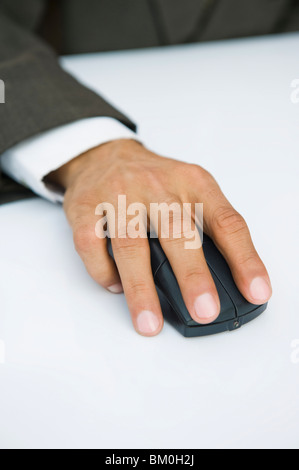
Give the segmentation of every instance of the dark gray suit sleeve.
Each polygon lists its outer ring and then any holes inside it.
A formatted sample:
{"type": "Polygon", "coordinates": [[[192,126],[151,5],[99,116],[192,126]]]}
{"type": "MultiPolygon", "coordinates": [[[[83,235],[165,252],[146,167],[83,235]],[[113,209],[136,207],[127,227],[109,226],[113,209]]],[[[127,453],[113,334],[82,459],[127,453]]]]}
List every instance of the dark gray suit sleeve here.
{"type": "Polygon", "coordinates": [[[4,80],[6,95],[5,104],[0,105],[0,154],[14,145],[26,139],[44,131],[78,120],[89,117],[103,116],[115,118],[133,130],[136,130],[134,123],[95,93],[83,86],[60,67],[55,54],[45,43],[33,34],[24,29],[3,13],[0,8],[0,79],[4,80]]]}

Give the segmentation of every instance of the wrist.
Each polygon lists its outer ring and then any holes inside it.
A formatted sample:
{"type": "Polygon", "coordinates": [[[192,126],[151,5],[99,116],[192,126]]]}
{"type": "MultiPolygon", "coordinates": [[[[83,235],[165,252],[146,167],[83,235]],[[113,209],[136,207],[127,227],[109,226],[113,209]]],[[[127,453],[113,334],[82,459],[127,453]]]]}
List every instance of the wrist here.
{"type": "Polygon", "coordinates": [[[90,162],[95,159],[101,158],[105,155],[110,155],[116,151],[116,153],[126,148],[130,149],[133,146],[139,146],[143,145],[137,141],[129,139],[122,139],[113,141],[103,144],[84,153],[73,159],[69,162],[46,176],[45,182],[54,185],[59,186],[65,190],[69,188],[77,178],[83,172],[85,168],[89,166],[90,162]]]}

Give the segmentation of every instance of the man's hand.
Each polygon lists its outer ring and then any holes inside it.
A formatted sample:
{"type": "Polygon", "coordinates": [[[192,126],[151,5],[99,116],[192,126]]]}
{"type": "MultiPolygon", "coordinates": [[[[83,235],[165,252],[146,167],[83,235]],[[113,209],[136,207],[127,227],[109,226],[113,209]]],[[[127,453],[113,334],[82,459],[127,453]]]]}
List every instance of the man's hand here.
{"type": "MultiPolygon", "coordinates": [[[[118,195],[126,195],[128,204],[139,202],[148,207],[152,202],[182,203],[204,203],[204,230],[213,240],[228,262],[238,288],[247,300],[254,304],[263,304],[270,299],[272,292],[269,276],[253,245],[245,220],[234,209],[223,194],[215,180],[207,171],[200,167],[161,157],[151,152],[135,141],[126,141],[120,140],[103,145],[84,154],[50,175],[52,180],[66,188],[64,209],[73,230],[75,246],[92,278],[103,287],[114,293],[125,293],[135,329],[144,336],[153,336],[159,333],[163,326],[163,318],[151,271],[149,243],[147,239],[116,238],[112,240],[115,263],[107,252],[107,240],[97,238],[95,231],[96,222],[95,209],[100,203],[107,202],[112,203],[117,209],[118,195]]],[[[178,281],[186,305],[193,319],[198,323],[205,324],[213,322],[220,314],[220,304],[217,291],[204,257],[203,250],[185,250],[184,245],[186,239],[159,239],[178,281]]]]}

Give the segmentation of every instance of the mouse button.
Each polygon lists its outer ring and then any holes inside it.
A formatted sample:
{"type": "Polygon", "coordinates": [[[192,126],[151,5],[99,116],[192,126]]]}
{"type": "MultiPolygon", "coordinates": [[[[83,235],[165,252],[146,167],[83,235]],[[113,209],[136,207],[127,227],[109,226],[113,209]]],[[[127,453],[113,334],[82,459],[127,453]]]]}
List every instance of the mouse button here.
{"type": "Polygon", "coordinates": [[[235,307],[230,297],[215,274],[211,272],[216,288],[217,289],[220,301],[221,309],[220,314],[218,318],[214,323],[220,323],[222,322],[236,319],[237,316],[235,307]]]}
{"type": "MultiPolygon", "coordinates": [[[[193,320],[188,310],[187,309],[180,290],[178,283],[168,260],[159,269],[155,277],[155,281],[156,285],[162,292],[175,313],[181,318],[182,322],[189,326],[198,326],[199,324],[193,320]]],[[[220,298],[221,310],[220,314],[214,324],[236,319],[236,313],[234,305],[229,296],[215,275],[212,273],[213,278],[220,298]]]]}
{"type": "Polygon", "coordinates": [[[190,326],[186,324],[178,313],[173,307],[169,301],[159,287],[156,286],[158,295],[162,310],[164,319],[180,332],[182,334],[186,337],[186,330],[190,330],[190,326]]]}
{"type": "Polygon", "coordinates": [[[216,270],[216,275],[224,288],[229,295],[235,307],[236,312],[237,316],[241,316],[246,315],[257,307],[248,302],[243,296],[240,292],[232,276],[231,272],[225,272],[220,269],[216,270]]]}
{"type": "Polygon", "coordinates": [[[168,260],[166,260],[160,267],[156,273],[154,280],[156,285],[162,292],[171,306],[173,310],[177,313],[183,323],[192,325],[196,325],[189,313],[185,305],[178,283],[168,260]]]}
{"type": "Polygon", "coordinates": [[[236,285],[234,280],[230,269],[226,261],[211,239],[205,236],[204,240],[205,242],[203,246],[205,257],[210,269],[218,279],[225,290],[228,294],[235,307],[237,315],[240,315],[248,313],[248,303],[239,291],[236,285]]]}
{"type": "Polygon", "coordinates": [[[230,269],[226,261],[211,239],[204,237],[203,249],[205,258],[211,270],[215,271],[214,272],[220,280],[225,279],[229,279],[233,280],[230,269]]]}
{"type": "Polygon", "coordinates": [[[216,275],[226,291],[229,295],[231,299],[234,304],[236,311],[239,316],[246,314],[253,309],[251,304],[246,300],[240,292],[232,276],[231,272],[225,272],[218,269],[216,272],[216,275]]]}
{"type": "Polygon", "coordinates": [[[242,317],[250,314],[257,310],[263,308],[261,307],[265,307],[265,305],[256,305],[249,303],[244,297],[242,303],[241,300],[237,306],[238,314],[239,317],[242,317]]]}
{"type": "Polygon", "coordinates": [[[159,238],[149,238],[150,251],[151,255],[151,263],[152,271],[154,276],[161,266],[166,260],[167,259],[165,254],[158,239],[159,238]]]}

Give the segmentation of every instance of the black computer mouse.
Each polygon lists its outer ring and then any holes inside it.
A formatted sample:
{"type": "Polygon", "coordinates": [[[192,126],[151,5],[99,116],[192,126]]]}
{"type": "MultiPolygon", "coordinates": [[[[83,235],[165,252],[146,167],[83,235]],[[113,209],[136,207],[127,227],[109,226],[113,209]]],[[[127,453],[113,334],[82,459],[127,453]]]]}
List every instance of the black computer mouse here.
{"type": "MultiPolygon", "coordinates": [[[[203,248],[206,260],[216,286],[220,298],[221,310],[220,314],[216,321],[207,325],[201,325],[195,322],[190,315],[185,305],[178,283],[168,260],[157,238],[149,238],[151,253],[151,261],[153,274],[163,313],[165,319],[185,337],[194,337],[210,335],[223,332],[236,330],[245,324],[253,320],[263,313],[267,309],[267,304],[258,306],[250,303],[244,298],[238,289],[234,281],[229,267],[226,261],[213,242],[206,234],[203,238],[203,248]]],[[[113,256],[110,240],[109,242],[109,253],[113,256]]]]}

